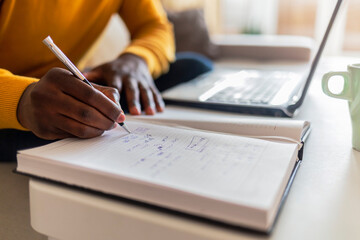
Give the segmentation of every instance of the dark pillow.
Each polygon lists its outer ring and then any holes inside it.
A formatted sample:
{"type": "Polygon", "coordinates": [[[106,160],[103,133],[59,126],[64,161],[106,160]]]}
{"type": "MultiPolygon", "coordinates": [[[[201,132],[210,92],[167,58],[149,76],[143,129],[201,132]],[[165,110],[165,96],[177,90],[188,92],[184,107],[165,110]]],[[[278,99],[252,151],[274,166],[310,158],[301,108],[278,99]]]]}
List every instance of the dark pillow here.
{"type": "Polygon", "coordinates": [[[199,53],[204,55],[212,59],[216,58],[219,52],[217,46],[212,43],[210,39],[207,27],[205,22],[203,10],[201,9],[189,9],[191,10],[177,11],[167,11],[169,21],[173,24],[174,28],[176,48],[176,52],[190,51],[199,53]]]}

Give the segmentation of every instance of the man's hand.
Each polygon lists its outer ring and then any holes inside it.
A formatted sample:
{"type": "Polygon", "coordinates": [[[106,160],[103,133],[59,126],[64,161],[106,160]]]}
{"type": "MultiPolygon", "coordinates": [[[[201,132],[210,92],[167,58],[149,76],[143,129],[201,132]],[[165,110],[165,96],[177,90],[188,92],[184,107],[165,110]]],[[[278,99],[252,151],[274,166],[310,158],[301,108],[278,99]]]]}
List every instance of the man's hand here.
{"type": "Polygon", "coordinates": [[[146,62],[141,58],[132,54],[124,54],[117,59],[111,62],[103,64],[84,74],[89,81],[113,87],[119,90],[119,92],[124,92],[125,95],[130,114],[137,115],[141,114],[141,108],[140,101],[146,114],[151,115],[155,114],[155,111],[162,112],[164,108],[164,103],[160,94],[154,83],[154,82],[149,72],[146,62]]]}
{"type": "Polygon", "coordinates": [[[93,88],[73,76],[69,71],[58,68],[53,68],[37,82],[28,86],[24,92],[19,102],[17,112],[19,122],[24,127],[30,130],[39,137],[50,140],[71,137],[89,138],[101,135],[104,131],[109,130],[116,126],[116,122],[123,122],[125,118],[119,104],[119,93],[115,88],[96,86],[93,88]]]}

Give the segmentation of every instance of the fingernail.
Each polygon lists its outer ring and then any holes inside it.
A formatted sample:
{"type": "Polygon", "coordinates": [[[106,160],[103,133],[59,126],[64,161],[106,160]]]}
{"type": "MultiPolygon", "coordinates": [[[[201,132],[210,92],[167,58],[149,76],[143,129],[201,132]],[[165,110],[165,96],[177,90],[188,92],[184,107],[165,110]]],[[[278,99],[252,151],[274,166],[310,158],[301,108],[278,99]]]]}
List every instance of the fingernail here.
{"type": "Polygon", "coordinates": [[[157,106],[157,111],[159,112],[163,112],[164,111],[164,107],[162,106],[157,106]]]}
{"type": "Polygon", "coordinates": [[[154,115],[155,113],[154,109],[152,107],[148,106],[149,107],[146,107],[145,111],[147,115],[154,115]]]}
{"type": "Polygon", "coordinates": [[[140,110],[135,106],[134,106],[129,109],[131,110],[129,110],[131,115],[140,115],[140,110]]]}

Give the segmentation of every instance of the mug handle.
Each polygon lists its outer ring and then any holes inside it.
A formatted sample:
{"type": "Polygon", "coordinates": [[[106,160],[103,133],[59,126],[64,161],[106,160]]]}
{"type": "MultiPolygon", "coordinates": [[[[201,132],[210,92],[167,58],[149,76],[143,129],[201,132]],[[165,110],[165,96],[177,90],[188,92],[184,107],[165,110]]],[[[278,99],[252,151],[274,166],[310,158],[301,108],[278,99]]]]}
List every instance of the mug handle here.
{"type": "Polygon", "coordinates": [[[329,72],[324,75],[322,79],[322,89],[325,94],[331,97],[343,99],[352,101],[351,85],[353,85],[351,83],[350,76],[348,72],[329,72]],[[336,94],[330,91],[328,83],[332,76],[341,76],[344,80],[343,90],[340,93],[336,94]]]}

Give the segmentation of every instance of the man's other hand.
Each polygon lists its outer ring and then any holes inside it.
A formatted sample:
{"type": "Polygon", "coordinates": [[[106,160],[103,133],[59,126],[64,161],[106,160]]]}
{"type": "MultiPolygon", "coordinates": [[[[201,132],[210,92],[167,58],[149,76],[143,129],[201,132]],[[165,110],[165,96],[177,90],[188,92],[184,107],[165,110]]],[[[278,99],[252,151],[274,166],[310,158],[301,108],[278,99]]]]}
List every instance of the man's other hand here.
{"type": "Polygon", "coordinates": [[[125,94],[126,100],[130,114],[135,115],[141,114],[141,105],[147,115],[153,115],[156,111],[161,112],[164,110],[164,102],[157,88],[156,87],[148,69],[146,62],[141,58],[132,54],[125,54],[113,61],[103,64],[84,74],[88,80],[97,83],[116,88],[120,92],[125,94]]]}

